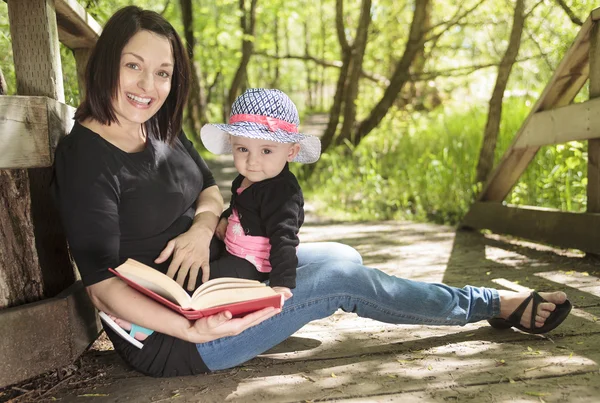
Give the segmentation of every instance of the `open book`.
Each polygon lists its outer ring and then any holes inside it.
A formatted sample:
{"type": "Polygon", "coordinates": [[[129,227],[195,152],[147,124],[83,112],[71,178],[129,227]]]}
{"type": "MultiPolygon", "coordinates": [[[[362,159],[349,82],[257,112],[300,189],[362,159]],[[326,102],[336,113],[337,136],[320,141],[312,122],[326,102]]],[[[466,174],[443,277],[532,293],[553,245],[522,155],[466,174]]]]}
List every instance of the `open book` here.
{"type": "Polygon", "coordinates": [[[228,311],[235,316],[239,316],[268,307],[280,308],[283,304],[283,296],[261,282],[253,280],[226,277],[210,280],[195,290],[191,297],[176,281],[164,274],[146,265],[129,258],[124,264],[109,270],[123,280],[130,286],[192,320],[216,314],[223,311],[228,311]]]}

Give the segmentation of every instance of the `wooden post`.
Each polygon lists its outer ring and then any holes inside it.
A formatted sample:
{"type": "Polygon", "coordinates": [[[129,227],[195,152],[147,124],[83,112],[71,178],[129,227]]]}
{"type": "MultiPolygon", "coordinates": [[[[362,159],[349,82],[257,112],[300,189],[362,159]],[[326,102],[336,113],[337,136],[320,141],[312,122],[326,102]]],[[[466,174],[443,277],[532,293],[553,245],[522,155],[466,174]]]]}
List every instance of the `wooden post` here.
{"type": "MultiPolygon", "coordinates": [[[[600,139],[593,139],[588,141],[588,174],[587,197],[587,212],[596,213],[600,212],[600,139]]],[[[594,22],[592,29],[590,47],[590,57],[589,92],[590,99],[600,97],[600,26],[598,22],[594,22]]]]}
{"type": "Polygon", "coordinates": [[[91,53],[91,48],[79,48],[73,50],[73,54],[75,59],[76,64],[77,76],[79,91],[79,97],[81,103],[84,100],[85,96],[85,74],[88,60],[91,53]]]}
{"type": "MultiPolygon", "coordinates": [[[[600,212],[600,139],[592,139],[588,141],[588,173],[587,196],[587,212],[594,213],[600,212]]],[[[589,93],[590,99],[600,97],[600,25],[598,21],[594,21],[591,34],[590,43],[589,60],[590,66],[589,81],[589,93]]],[[[588,253],[587,256],[599,258],[600,255],[588,253]]]]}
{"type": "MultiPolygon", "coordinates": [[[[8,0],[9,17],[18,95],[40,95],[64,102],[64,93],[54,0],[8,0]]],[[[33,226],[22,225],[22,242],[35,242],[37,258],[39,266],[28,267],[29,274],[41,271],[43,293],[43,297],[53,297],[71,285],[75,280],[74,270],[68,253],[65,235],[62,230],[50,190],[52,175],[52,168],[28,169],[29,184],[21,182],[21,189],[29,188],[31,199],[30,215],[33,226]]],[[[12,203],[16,206],[21,202],[13,199],[12,203]]],[[[5,266],[3,271],[11,270],[11,266],[5,266]]],[[[14,256],[15,262],[20,262],[19,256],[14,256]]],[[[14,208],[9,204],[9,211],[14,208]]]]}

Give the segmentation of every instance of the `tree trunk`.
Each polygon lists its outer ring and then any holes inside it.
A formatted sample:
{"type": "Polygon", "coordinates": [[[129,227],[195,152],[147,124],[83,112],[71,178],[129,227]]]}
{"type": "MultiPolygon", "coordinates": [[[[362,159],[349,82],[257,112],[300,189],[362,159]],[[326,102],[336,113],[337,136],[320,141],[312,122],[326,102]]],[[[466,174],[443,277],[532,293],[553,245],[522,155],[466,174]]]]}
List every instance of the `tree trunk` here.
{"type": "MultiPolygon", "coordinates": [[[[326,27],[324,17],[324,9],[323,0],[319,0],[320,28],[320,55],[321,59],[325,60],[325,49],[326,31],[326,27]]],[[[326,109],[325,102],[325,97],[324,93],[325,87],[325,67],[321,65],[318,68],[319,74],[318,87],[319,107],[319,111],[323,111],[326,109]]]]}
{"type": "MultiPolygon", "coordinates": [[[[27,171],[23,169],[15,169],[13,170],[0,170],[0,246],[0,309],[36,301],[43,298],[43,280],[39,268],[39,263],[36,250],[33,225],[30,216],[31,201],[28,187],[29,183],[27,171]]],[[[6,95],[6,82],[0,67],[0,95],[6,95]]]]}
{"type": "Polygon", "coordinates": [[[400,92],[410,77],[409,70],[414,59],[422,47],[424,42],[425,24],[427,16],[429,0],[416,0],[414,14],[410,29],[409,38],[403,55],[396,65],[394,72],[386,89],[381,99],[365,120],[361,122],[357,129],[355,137],[355,144],[359,144],[362,139],[370,133],[381,121],[385,116],[400,92]]]}
{"type": "Polygon", "coordinates": [[[193,9],[191,0],[180,0],[180,6],[187,50],[190,61],[191,73],[190,93],[188,101],[188,120],[190,125],[193,130],[193,136],[198,140],[201,126],[208,122],[206,114],[206,106],[203,86],[200,80],[201,74],[201,66],[195,62],[194,52],[195,46],[195,42],[193,24],[193,9]]]}
{"type": "Polygon", "coordinates": [[[348,140],[354,143],[353,139],[351,138],[356,120],[356,100],[358,96],[359,80],[362,70],[362,65],[367,42],[368,30],[371,20],[370,12],[371,8],[371,0],[362,0],[360,18],[354,42],[352,46],[352,53],[346,85],[344,101],[344,118],[342,128],[340,134],[336,140],[336,144],[342,144],[344,140],[348,140]]]}
{"type": "MultiPolygon", "coordinates": [[[[307,100],[306,102],[308,111],[312,111],[314,109],[313,100],[311,76],[312,74],[311,64],[305,64],[306,72],[306,84],[307,88],[306,90],[307,96],[307,100]]],[[[307,20],[305,20],[304,23],[305,50],[305,55],[308,56],[309,54],[310,37],[309,32],[309,24],[307,20]]]]}
{"type": "Polygon", "coordinates": [[[507,49],[498,68],[498,73],[494,89],[489,104],[488,118],[486,125],[478,163],[476,171],[476,182],[485,182],[488,178],[492,170],[494,162],[494,157],[501,120],[503,97],[512,68],[516,60],[519,50],[526,16],[524,12],[525,5],[524,4],[525,0],[517,0],[516,3],[513,24],[507,49]]]}
{"type": "Polygon", "coordinates": [[[245,0],[239,0],[239,7],[242,14],[241,17],[241,23],[242,31],[244,35],[242,45],[242,56],[240,63],[236,72],[229,90],[227,109],[224,114],[225,122],[229,119],[230,108],[233,103],[239,94],[239,91],[246,81],[247,77],[247,67],[253,53],[254,45],[254,41],[249,39],[249,37],[253,37],[255,32],[256,10],[257,0],[251,0],[250,10],[246,12],[245,0]]]}
{"type": "Polygon", "coordinates": [[[272,88],[279,88],[280,74],[280,64],[279,55],[280,51],[279,38],[279,12],[276,12],[275,19],[274,29],[275,53],[276,58],[274,62],[275,63],[274,68],[274,77],[272,83],[272,88]]]}
{"type": "Polygon", "coordinates": [[[0,95],[6,95],[8,92],[7,84],[2,71],[1,66],[0,69],[0,95]]]}
{"type": "MultiPolygon", "coordinates": [[[[346,82],[348,77],[352,49],[346,38],[343,16],[343,0],[336,0],[336,31],[341,48],[342,64],[336,87],[333,104],[330,109],[328,124],[321,139],[322,147],[322,153],[328,150],[333,141],[337,128],[342,107],[345,97],[346,82]]],[[[309,166],[314,166],[314,163],[309,166]]]]}

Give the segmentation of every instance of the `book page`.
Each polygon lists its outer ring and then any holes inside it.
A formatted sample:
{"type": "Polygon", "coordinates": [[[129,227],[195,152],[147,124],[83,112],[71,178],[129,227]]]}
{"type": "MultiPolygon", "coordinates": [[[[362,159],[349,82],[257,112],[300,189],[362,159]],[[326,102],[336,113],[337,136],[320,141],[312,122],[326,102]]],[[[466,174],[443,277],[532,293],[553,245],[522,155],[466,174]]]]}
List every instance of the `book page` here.
{"type": "Polygon", "coordinates": [[[208,308],[245,301],[271,296],[278,294],[270,287],[264,286],[262,287],[236,288],[224,288],[206,292],[191,302],[191,307],[195,309],[203,309],[208,308]]]}
{"type": "Polygon", "coordinates": [[[150,267],[132,259],[128,259],[127,261],[115,269],[121,275],[143,287],[148,289],[165,298],[185,308],[189,307],[191,299],[187,293],[177,282],[166,275],[150,267]]]}
{"type": "Polygon", "coordinates": [[[266,286],[266,285],[256,280],[251,280],[239,278],[227,277],[223,277],[210,280],[203,284],[194,291],[191,298],[193,301],[198,295],[203,294],[206,290],[216,287],[223,288],[220,286],[225,285],[229,288],[233,287],[238,288],[257,287],[266,286]]]}

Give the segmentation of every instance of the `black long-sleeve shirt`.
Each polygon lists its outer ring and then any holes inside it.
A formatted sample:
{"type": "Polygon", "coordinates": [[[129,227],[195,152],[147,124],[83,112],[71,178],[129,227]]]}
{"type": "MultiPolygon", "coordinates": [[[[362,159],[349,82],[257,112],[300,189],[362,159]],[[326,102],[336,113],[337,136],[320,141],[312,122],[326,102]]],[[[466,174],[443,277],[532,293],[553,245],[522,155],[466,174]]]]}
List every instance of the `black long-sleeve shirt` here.
{"type": "MultiPolygon", "coordinates": [[[[94,132],[76,122],[71,133],[60,141],[56,151],[54,190],[70,249],[81,275],[83,284],[89,286],[113,276],[109,271],[131,257],[166,274],[170,261],[158,265],[153,262],[169,241],[189,229],[194,218],[197,200],[201,191],[215,184],[213,176],[205,163],[182,132],[171,146],[150,136],[143,151],[132,153],[124,152],[94,132]]],[[[207,372],[194,344],[155,332],[145,341],[143,350],[137,349],[107,328],[107,333],[119,354],[140,372],[155,376],[171,376],[207,372]]]]}
{"type": "Polygon", "coordinates": [[[228,217],[234,207],[238,212],[240,222],[246,235],[268,237],[271,247],[269,259],[272,269],[269,276],[269,285],[296,288],[296,270],[298,262],[296,248],[299,244],[298,233],[304,219],[304,201],[302,192],[297,180],[286,164],[281,173],[274,177],[260,182],[254,183],[238,195],[237,191],[244,179],[243,175],[238,175],[232,184],[232,193],[230,206],[222,215],[228,217]]]}

